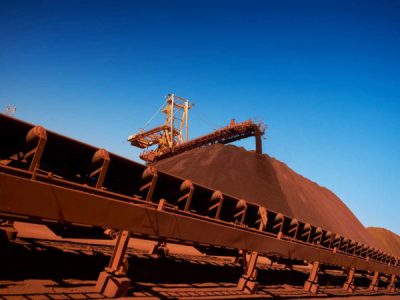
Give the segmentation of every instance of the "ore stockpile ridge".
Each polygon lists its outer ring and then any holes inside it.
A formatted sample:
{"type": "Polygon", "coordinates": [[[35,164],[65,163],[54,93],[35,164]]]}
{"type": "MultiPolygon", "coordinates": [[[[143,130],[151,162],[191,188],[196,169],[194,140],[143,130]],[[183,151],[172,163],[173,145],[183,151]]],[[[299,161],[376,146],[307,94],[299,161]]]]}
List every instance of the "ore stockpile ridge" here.
{"type": "Polygon", "coordinates": [[[371,236],[372,236],[378,241],[379,241],[382,246],[384,246],[385,250],[398,256],[400,255],[400,236],[399,236],[393,232],[384,228],[376,227],[368,227],[367,229],[371,236]]]}
{"type": "Polygon", "coordinates": [[[251,201],[268,208],[350,238],[380,249],[379,244],[373,239],[362,224],[344,203],[333,193],[329,190],[296,173],[283,163],[265,154],[261,156],[255,153],[233,145],[217,144],[209,147],[200,148],[157,162],[154,166],[161,170],[176,175],[182,176],[200,184],[211,188],[221,190],[230,195],[251,201]]]}

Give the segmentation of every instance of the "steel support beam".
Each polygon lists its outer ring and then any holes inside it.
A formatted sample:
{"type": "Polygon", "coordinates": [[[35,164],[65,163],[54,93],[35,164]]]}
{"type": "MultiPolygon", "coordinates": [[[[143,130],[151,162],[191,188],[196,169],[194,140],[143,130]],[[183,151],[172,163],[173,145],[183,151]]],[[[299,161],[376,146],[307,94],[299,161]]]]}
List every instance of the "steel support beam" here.
{"type": "Polygon", "coordinates": [[[372,278],[371,282],[369,286],[369,290],[374,291],[378,291],[379,287],[378,288],[379,284],[379,272],[377,271],[375,271],[372,278]]]}
{"type": "Polygon", "coordinates": [[[355,291],[354,278],[355,272],[355,268],[349,268],[347,272],[347,279],[343,286],[343,289],[348,292],[352,293],[355,291]]]}
{"type": "MultiPolygon", "coordinates": [[[[250,251],[242,250],[243,259],[243,263],[245,271],[241,278],[239,280],[237,287],[241,290],[245,291],[247,293],[252,294],[256,293],[258,288],[257,275],[257,271],[256,267],[259,254],[257,251],[250,251]],[[247,253],[249,253],[249,258],[247,261],[247,253]]],[[[259,216],[259,231],[263,232],[265,229],[268,221],[266,208],[260,207],[258,212],[259,216]]],[[[242,222],[244,219],[246,210],[248,206],[244,205],[246,208],[242,217],[242,222]]]]}
{"type": "Polygon", "coordinates": [[[396,292],[396,281],[397,279],[395,275],[391,275],[390,278],[389,284],[388,285],[386,289],[388,290],[386,291],[392,292],[396,292]]]}
{"type": "Polygon", "coordinates": [[[125,254],[126,250],[129,240],[130,236],[130,232],[126,230],[122,230],[119,234],[116,243],[113,253],[108,266],[103,272],[101,272],[97,281],[96,288],[97,291],[107,297],[121,297],[126,295],[130,286],[131,280],[126,276],[129,266],[127,260],[125,260],[125,254]]]}
{"type": "Polygon", "coordinates": [[[309,276],[304,285],[304,290],[313,294],[317,294],[319,289],[318,280],[318,274],[320,266],[320,262],[319,261],[315,261],[312,263],[312,267],[309,276]]]}
{"type": "Polygon", "coordinates": [[[252,294],[256,293],[258,288],[257,275],[257,271],[256,267],[259,254],[257,253],[259,252],[249,252],[249,259],[244,259],[245,265],[245,272],[239,280],[238,285],[238,289],[250,294],[252,294]]]}

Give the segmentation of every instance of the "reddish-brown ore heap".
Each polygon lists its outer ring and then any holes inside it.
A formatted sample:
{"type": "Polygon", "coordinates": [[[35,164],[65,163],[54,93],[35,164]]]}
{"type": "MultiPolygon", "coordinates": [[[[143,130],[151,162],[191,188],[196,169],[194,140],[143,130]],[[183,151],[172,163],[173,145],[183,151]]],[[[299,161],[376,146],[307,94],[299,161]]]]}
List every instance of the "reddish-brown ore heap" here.
{"type": "Polygon", "coordinates": [[[388,251],[388,252],[394,254],[392,255],[400,256],[400,236],[391,231],[384,228],[372,227],[368,227],[367,230],[371,236],[377,240],[382,246],[382,249],[388,251]]]}
{"type": "Polygon", "coordinates": [[[157,162],[155,166],[161,170],[183,178],[191,179],[195,182],[213,189],[218,189],[229,195],[260,204],[270,209],[337,233],[368,245],[386,250],[373,239],[361,223],[344,203],[332,192],[305,178],[292,170],[285,164],[267,155],[258,156],[253,152],[231,145],[216,144],[212,146],[200,148],[157,162]]]}

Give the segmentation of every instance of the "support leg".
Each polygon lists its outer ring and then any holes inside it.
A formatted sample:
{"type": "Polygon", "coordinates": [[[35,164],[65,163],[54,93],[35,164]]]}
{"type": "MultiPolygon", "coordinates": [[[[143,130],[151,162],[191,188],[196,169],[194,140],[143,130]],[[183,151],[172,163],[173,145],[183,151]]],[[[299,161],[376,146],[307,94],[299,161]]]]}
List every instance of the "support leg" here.
{"type": "Polygon", "coordinates": [[[396,290],[396,285],[395,287],[396,281],[396,275],[392,274],[389,283],[387,287],[387,291],[390,292],[395,292],[396,290]]]}
{"type": "Polygon", "coordinates": [[[374,272],[374,273],[371,283],[370,282],[369,290],[374,291],[378,291],[379,277],[379,272],[374,272]]]}
{"type": "Polygon", "coordinates": [[[262,155],[262,146],[261,131],[260,133],[258,129],[257,128],[256,136],[255,134],[256,148],[256,154],[262,155]]]}
{"type": "Polygon", "coordinates": [[[96,290],[100,293],[107,297],[121,297],[126,295],[128,291],[130,284],[130,279],[126,277],[126,273],[128,268],[127,262],[124,260],[126,249],[129,241],[130,231],[123,230],[119,233],[114,251],[108,267],[104,271],[100,273],[96,286],[96,290]]]}
{"type": "Polygon", "coordinates": [[[304,286],[304,290],[313,294],[317,294],[319,289],[318,280],[318,272],[320,267],[320,263],[318,261],[314,261],[316,262],[313,262],[311,271],[309,277],[305,283],[304,286]]]}
{"type": "Polygon", "coordinates": [[[347,279],[342,288],[348,292],[353,293],[355,289],[354,280],[355,268],[349,268],[348,273],[347,279]]]}
{"type": "Polygon", "coordinates": [[[245,272],[240,279],[238,283],[238,289],[245,291],[246,293],[253,294],[257,292],[258,286],[258,282],[256,281],[257,277],[257,271],[256,266],[258,258],[258,252],[252,252],[250,253],[250,257],[249,259],[245,265],[245,272]]]}

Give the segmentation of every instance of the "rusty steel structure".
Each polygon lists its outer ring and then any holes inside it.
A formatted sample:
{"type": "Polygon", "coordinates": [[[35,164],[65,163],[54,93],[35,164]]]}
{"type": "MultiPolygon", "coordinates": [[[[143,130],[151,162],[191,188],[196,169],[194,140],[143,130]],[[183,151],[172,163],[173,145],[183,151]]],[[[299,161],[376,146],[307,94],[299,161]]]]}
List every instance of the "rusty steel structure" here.
{"type": "Polygon", "coordinates": [[[147,160],[147,162],[153,162],[201,147],[208,146],[219,143],[222,144],[227,144],[242,139],[255,136],[256,152],[258,154],[262,154],[262,143],[261,138],[265,131],[265,126],[262,122],[258,124],[251,120],[237,123],[235,120],[231,120],[230,124],[213,132],[188,141],[171,148],[159,155],[155,156],[154,155],[152,160],[147,160]]]}
{"type": "Polygon", "coordinates": [[[377,290],[379,281],[384,275],[388,280],[387,291],[394,291],[396,282],[400,274],[400,258],[360,242],[248,201],[227,195],[220,191],[207,188],[189,180],[158,171],[153,166],[146,166],[61,135],[5,115],[0,115],[0,218],[10,221],[21,220],[26,222],[114,229],[120,231],[109,266],[98,277],[97,290],[107,296],[117,297],[125,294],[130,283],[127,273],[128,264],[124,260],[129,238],[134,236],[157,241],[240,251],[245,254],[245,272],[238,280],[238,288],[253,294],[257,289],[257,261],[259,256],[290,261],[307,261],[311,267],[308,280],[304,283],[304,289],[312,293],[318,293],[318,274],[321,268],[338,267],[348,270],[344,289],[350,292],[357,288],[354,284],[354,272],[367,272],[373,274],[369,288],[372,292],[377,290]]]}
{"type": "Polygon", "coordinates": [[[209,134],[190,140],[188,135],[189,129],[188,123],[189,115],[189,110],[192,106],[187,99],[182,98],[173,94],[169,94],[165,105],[162,111],[166,116],[165,124],[146,131],[142,130],[128,137],[128,141],[134,146],[145,150],[138,156],[147,163],[152,163],[193,149],[218,143],[223,144],[231,143],[238,140],[254,136],[256,144],[256,153],[262,154],[262,143],[261,138],[265,132],[266,127],[262,122],[256,123],[251,120],[237,123],[233,118],[228,126],[219,129],[209,134]],[[148,149],[156,145],[156,149],[148,149]]]}
{"type": "Polygon", "coordinates": [[[141,153],[140,158],[148,162],[153,161],[165,153],[168,152],[176,146],[188,141],[189,128],[188,127],[189,110],[192,106],[187,99],[185,99],[174,94],[167,94],[165,105],[162,109],[162,111],[166,116],[164,125],[145,131],[140,129],[139,132],[128,137],[128,141],[134,146],[143,149],[147,149],[141,153]],[[156,149],[149,149],[147,148],[154,146],[157,145],[156,149]]]}

